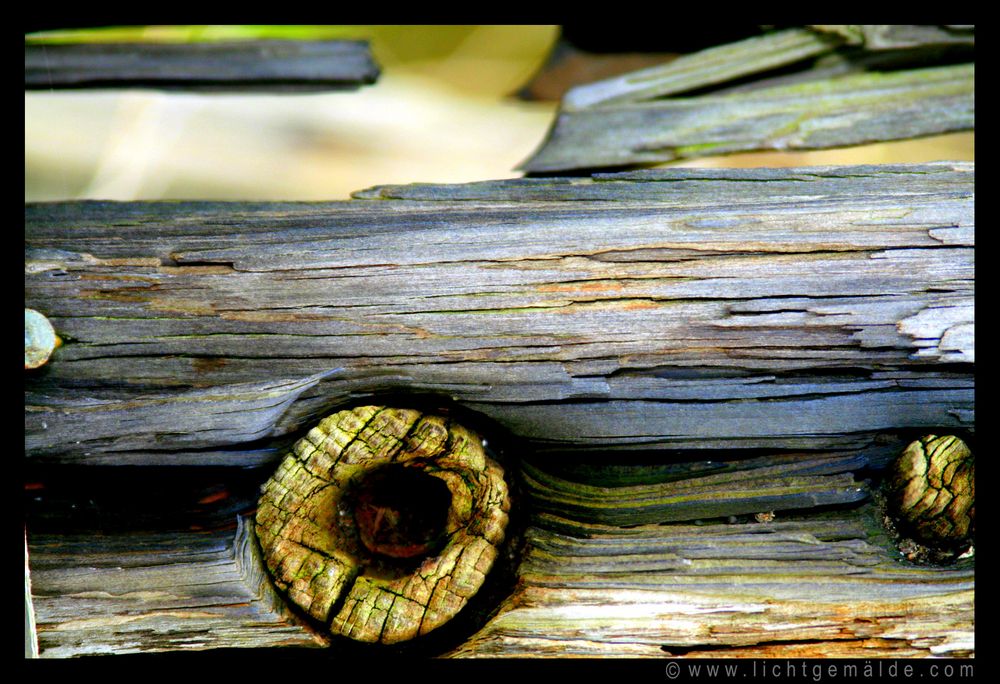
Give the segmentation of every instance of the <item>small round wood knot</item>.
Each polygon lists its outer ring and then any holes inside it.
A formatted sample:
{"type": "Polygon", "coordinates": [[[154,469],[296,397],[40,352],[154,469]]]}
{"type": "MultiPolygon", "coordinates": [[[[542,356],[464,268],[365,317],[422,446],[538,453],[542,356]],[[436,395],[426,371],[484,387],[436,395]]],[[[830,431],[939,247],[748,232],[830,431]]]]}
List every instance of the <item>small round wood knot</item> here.
{"type": "Polygon", "coordinates": [[[496,558],[506,530],[510,501],[502,468],[485,453],[481,436],[448,418],[415,410],[367,406],[331,414],[299,440],[264,486],[256,515],[256,530],[272,579],[294,604],[335,633],[363,642],[398,643],[429,633],[452,619],[481,587],[496,558]]]}
{"type": "Polygon", "coordinates": [[[916,541],[938,549],[957,549],[968,546],[974,535],[975,515],[975,489],[974,456],[965,442],[954,436],[928,435],[910,444],[890,467],[886,490],[887,504],[901,534],[912,536],[916,541]]]}

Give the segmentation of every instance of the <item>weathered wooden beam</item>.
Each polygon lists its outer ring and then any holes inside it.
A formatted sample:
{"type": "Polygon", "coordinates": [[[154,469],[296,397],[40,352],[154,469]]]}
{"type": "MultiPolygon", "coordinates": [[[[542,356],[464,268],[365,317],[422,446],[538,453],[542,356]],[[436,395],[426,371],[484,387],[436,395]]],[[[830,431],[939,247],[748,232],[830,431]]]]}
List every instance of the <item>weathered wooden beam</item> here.
{"type": "Polygon", "coordinates": [[[663,65],[652,67],[613,78],[578,86],[568,91],[561,104],[564,109],[576,110],[615,103],[638,102],[707,87],[767,70],[785,66],[832,52],[847,40],[841,36],[796,28],[709,49],[680,57],[663,65]]]}
{"type": "MultiPolygon", "coordinates": [[[[848,504],[832,510],[827,500],[817,499],[812,506],[760,516],[740,515],[738,497],[716,496],[711,516],[726,512],[726,499],[734,515],[701,519],[701,512],[681,506],[656,524],[623,526],[589,522],[574,513],[558,515],[544,511],[545,500],[531,490],[517,505],[533,512],[519,553],[513,590],[481,628],[448,647],[416,652],[452,657],[707,656],[797,657],[828,656],[854,657],[969,656],[974,652],[974,567],[971,559],[946,568],[914,565],[902,560],[882,529],[877,507],[870,503],[848,504]]],[[[198,532],[30,535],[33,587],[42,657],[224,648],[329,647],[344,654],[357,652],[344,637],[331,639],[294,614],[272,588],[245,519],[235,531],[198,532]]],[[[619,487],[607,487],[591,501],[590,510],[622,510],[619,487]]],[[[774,475],[766,463],[737,465],[759,479],[774,475]]],[[[703,487],[700,472],[676,481],[689,488],[703,487]]],[[[786,477],[771,488],[791,494],[799,487],[786,477]]],[[[860,479],[853,488],[866,494],[870,485],[860,479]]],[[[634,477],[650,476],[636,467],[634,477]]]]}
{"type": "Polygon", "coordinates": [[[970,130],[974,128],[974,65],[967,64],[882,73],[874,72],[726,94],[658,100],[561,111],[544,145],[520,168],[531,173],[551,173],[581,169],[667,162],[684,158],[758,150],[811,150],[864,144],[970,130]]]}
{"type": "Polygon", "coordinates": [[[25,89],[142,88],[216,91],[277,92],[301,91],[306,92],[359,87],[376,81],[379,70],[365,41],[337,41],[259,40],[185,43],[109,43],[25,44],[25,89]]]}
{"type": "Polygon", "coordinates": [[[276,459],[293,436],[338,405],[378,393],[428,394],[478,410],[536,449],[721,448],[817,449],[862,448],[879,435],[934,429],[971,429],[973,422],[974,165],[941,164],[803,169],[673,170],[595,176],[584,180],[553,179],[376,189],[358,196],[407,199],[329,203],[59,203],[26,205],[25,305],[47,315],[64,342],[46,366],[27,375],[25,402],[25,445],[28,458],[47,462],[253,465],[276,459]]]}
{"type": "Polygon", "coordinates": [[[289,611],[268,580],[254,536],[241,517],[237,531],[156,533],[107,535],[79,534],[30,535],[29,539],[38,637],[43,658],[218,648],[315,647],[328,645],[328,639],[305,625],[289,611]]]}
{"type": "Polygon", "coordinates": [[[528,530],[527,550],[520,569],[518,587],[495,618],[449,655],[463,657],[699,656],[718,657],[860,657],[969,656],[974,650],[973,619],[974,571],[968,564],[947,569],[903,565],[872,539],[869,507],[851,512],[772,522],[652,525],[629,528],[574,525],[572,534],[548,529],[555,521],[544,521],[528,530]]]}
{"type": "Polygon", "coordinates": [[[840,36],[853,45],[862,45],[869,50],[895,50],[909,48],[921,48],[958,45],[972,47],[975,40],[974,25],[810,25],[811,29],[840,36]]]}
{"type": "Polygon", "coordinates": [[[812,150],[918,137],[974,128],[974,27],[839,25],[791,28],[686,55],[664,64],[568,90],[546,141],[520,168],[530,173],[570,172],[586,169],[668,162],[679,159],[757,150],[812,150]]]}

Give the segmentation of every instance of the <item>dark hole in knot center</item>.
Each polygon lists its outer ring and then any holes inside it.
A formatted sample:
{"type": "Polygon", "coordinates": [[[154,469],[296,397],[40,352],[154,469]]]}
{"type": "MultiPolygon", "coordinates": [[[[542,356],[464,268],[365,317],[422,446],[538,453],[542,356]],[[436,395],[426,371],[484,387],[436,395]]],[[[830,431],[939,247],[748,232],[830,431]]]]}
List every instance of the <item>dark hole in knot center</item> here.
{"type": "Polygon", "coordinates": [[[366,476],[358,486],[354,506],[354,516],[360,538],[365,547],[374,554],[396,559],[409,559],[429,555],[440,549],[444,542],[449,510],[451,505],[451,494],[445,482],[414,467],[392,465],[377,470],[366,476]]]}

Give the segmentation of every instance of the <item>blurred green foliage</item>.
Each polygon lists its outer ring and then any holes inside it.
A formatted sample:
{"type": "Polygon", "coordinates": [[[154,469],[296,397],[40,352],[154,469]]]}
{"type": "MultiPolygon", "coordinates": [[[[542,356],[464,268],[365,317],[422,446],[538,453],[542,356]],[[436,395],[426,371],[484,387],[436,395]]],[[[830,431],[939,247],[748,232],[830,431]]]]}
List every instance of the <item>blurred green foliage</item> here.
{"type": "Polygon", "coordinates": [[[234,40],[276,39],[315,40],[360,37],[357,32],[360,27],[346,26],[288,25],[190,25],[186,26],[116,26],[42,31],[24,35],[26,42],[37,44],[57,43],[124,42],[204,42],[234,40]]]}

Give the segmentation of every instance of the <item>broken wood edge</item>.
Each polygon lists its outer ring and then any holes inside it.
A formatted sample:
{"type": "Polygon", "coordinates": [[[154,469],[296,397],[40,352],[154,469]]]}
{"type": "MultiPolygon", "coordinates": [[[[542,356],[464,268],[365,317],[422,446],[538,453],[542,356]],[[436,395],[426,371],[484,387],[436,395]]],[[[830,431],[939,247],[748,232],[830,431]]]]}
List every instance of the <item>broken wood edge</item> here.
{"type": "Polygon", "coordinates": [[[242,514],[237,517],[237,527],[233,540],[233,556],[241,577],[247,586],[264,606],[272,612],[281,616],[290,623],[301,628],[313,636],[317,646],[326,647],[330,644],[330,637],[318,631],[305,620],[289,609],[288,604],[279,594],[272,581],[266,567],[265,560],[254,530],[253,514],[242,514]]]}
{"type": "Polygon", "coordinates": [[[32,600],[27,538],[27,531],[25,528],[24,543],[24,556],[25,560],[24,571],[25,619],[25,658],[39,658],[39,648],[36,627],[35,614],[32,600]]]}
{"type": "Polygon", "coordinates": [[[723,83],[759,72],[764,72],[831,52],[846,41],[842,36],[803,28],[791,28],[705,49],[691,54],[681,56],[665,64],[574,87],[565,94],[561,106],[566,111],[651,100],[723,83]]]}
{"type": "Polygon", "coordinates": [[[974,129],[974,62],[894,71],[872,71],[739,92],[603,105],[580,109],[561,109],[538,149],[516,168],[529,174],[578,173],[584,170],[670,162],[683,159],[762,150],[814,150],[924,137],[974,129]]]}

